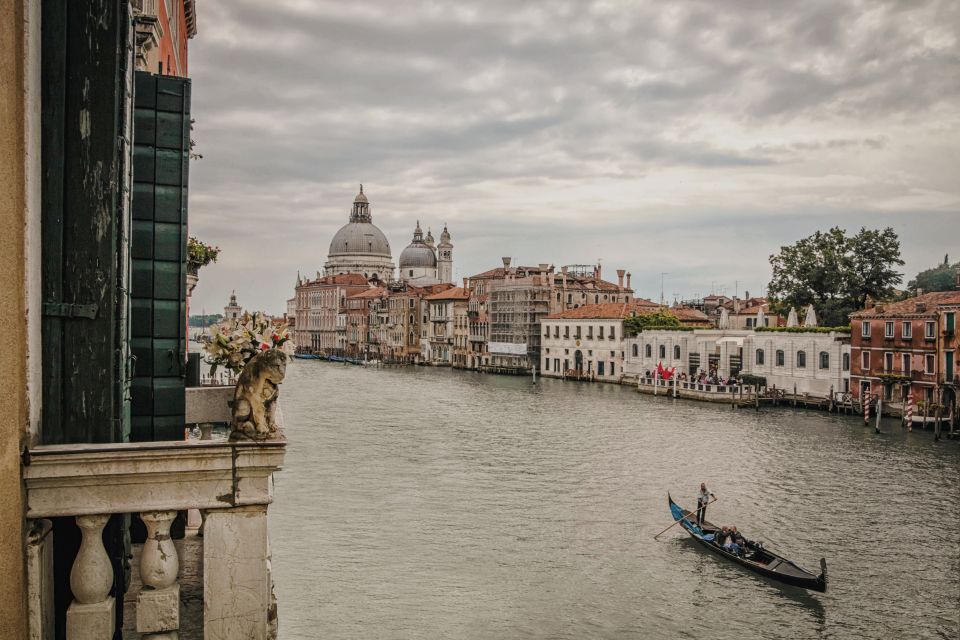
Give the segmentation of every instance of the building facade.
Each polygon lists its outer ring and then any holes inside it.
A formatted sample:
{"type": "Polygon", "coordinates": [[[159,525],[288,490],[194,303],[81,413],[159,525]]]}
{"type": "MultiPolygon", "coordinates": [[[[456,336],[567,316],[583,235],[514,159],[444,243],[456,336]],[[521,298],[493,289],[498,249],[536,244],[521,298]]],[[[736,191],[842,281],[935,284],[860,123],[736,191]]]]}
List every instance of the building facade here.
{"type": "Polygon", "coordinates": [[[944,415],[957,416],[957,364],[960,347],[957,337],[957,319],[960,314],[960,291],[928,293],[893,303],[870,303],[868,307],[851,315],[851,387],[855,396],[862,399],[868,392],[872,398],[881,398],[890,403],[902,403],[911,392],[915,401],[940,406],[944,415]]]}
{"type": "Polygon", "coordinates": [[[197,34],[196,10],[194,0],[131,0],[131,10],[134,20],[136,44],[136,69],[160,75],[188,77],[188,50],[187,41],[197,34]]]}
{"type": "Polygon", "coordinates": [[[334,355],[343,353],[343,344],[337,340],[338,318],[339,314],[344,311],[347,297],[369,289],[370,285],[362,274],[353,273],[318,277],[312,280],[301,279],[295,290],[295,334],[294,342],[300,352],[334,355]]]}
{"type": "Polygon", "coordinates": [[[465,364],[465,359],[462,361],[455,359],[455,355],[466,357],[462,345],[458,345],[456,340],[462,332],[457,330],[458,323],[466,319],[469,300],[469,291],[461,287],[454,287],[447,290],[425,297],[429,320],[429,332],[427,338],[427,349],[423,359],[431,365],[448,366],[465,364]],[[455,354],[459,346],[460,352],[455,354]]]}

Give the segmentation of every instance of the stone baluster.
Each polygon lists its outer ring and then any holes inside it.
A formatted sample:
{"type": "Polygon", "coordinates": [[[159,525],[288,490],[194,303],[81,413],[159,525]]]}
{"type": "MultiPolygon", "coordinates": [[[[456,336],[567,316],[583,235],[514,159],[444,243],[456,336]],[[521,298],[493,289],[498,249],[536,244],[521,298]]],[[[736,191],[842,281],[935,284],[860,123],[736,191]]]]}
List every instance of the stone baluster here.
{"type": "Polygon", "coordinates": [[[151,640],[174,640],[178,637],[180,597],[180,586],[177,581],[179,566],[178,554],[170,534],[170,526],[177,515],[176,511],[141,512],[141,517],[147,529],[147,536],[142,549],[140,565],[140,575],[143,588],[137,597],[136,630],[151,640]]]}
{"type": "Polygon", "coordinates": [[[82,542],[70,573],[70,585],[75,600],[68,607],[66,619],[66,636],[68,640],[100,640],[113,637],[115,629],[115,599],[109,595],[114,579],[113,569],[102,540],[103,529],[109,519],[109,514],[77,516],[76,521],[82,533],[82,542]]]}

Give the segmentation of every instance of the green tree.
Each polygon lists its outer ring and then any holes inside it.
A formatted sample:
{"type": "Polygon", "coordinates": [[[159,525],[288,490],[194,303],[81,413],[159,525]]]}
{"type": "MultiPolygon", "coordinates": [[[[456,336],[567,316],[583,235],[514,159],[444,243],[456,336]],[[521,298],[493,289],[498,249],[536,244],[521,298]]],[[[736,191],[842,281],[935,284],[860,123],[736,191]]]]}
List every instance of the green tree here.
{"type": "Polygon", "coordinates": [[[659,310],[659,311],[629,317],[624,320],[624,330],[627,336],[634,336],[645,329],[654,328],[677,328],[683,326],[678,318],[667,310],[659,310]]]}
{"type": "Polygon", "coordinates": [[[791,245],[782,247],[779,254],[769,256],[774,273],[767,289],[777,308],[813,305],[822,324],[834,326],[846,326],[849,314],[864,307],[867,296],[877,299],[890,299],[895,293],[894,286],[902,282],[902,275],[895,269],[902,264],[899,240],[892,228],[877,230],[861,229],[856,235],[848,236],[845,230],[835,227],[825,232],[818,232],[791,245]]]}
{"type": "Polygon", "coordinates": [[[917,289],[922,289],[923,292],[942,291],[950,291],[956,288],[956,274],[958,269],[960,269],[960,261],[952,266],[949,264],[949,256],[945,255],[943,263],[938,266],[922,271],[912,280],[907,284],[907,296],[915,295],[917,289]]]}

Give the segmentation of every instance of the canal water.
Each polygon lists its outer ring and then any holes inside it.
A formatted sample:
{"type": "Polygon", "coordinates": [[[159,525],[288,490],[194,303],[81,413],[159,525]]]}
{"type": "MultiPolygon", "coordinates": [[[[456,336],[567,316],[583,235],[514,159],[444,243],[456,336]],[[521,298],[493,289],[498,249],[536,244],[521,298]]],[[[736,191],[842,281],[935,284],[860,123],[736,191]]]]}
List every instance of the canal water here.
{"type": "Polygon", "coordinates": [[[282,639],[694,638],[958,638],[960,630],[960,442],[933,443],[930,432],[905,433],[895,421],[884,422],[880,436],[854,418],[790,409],[748,410],[640,395],[628,387],[485,375],[442,369],[377,369],[298,360],[288,368],[282,394],[289,446],[284,470],[276,475],[276,500],[269,514],[282,639]],[[666,494],[689,506],[701,480],[720,498],[707,515],[715,523],[732,525],[813,571],[827,557],[830,581],[827,594],[811,593],[756,577],[696,546],[676,527],[654,542],[653,536],[670,523],[666,494]]]}

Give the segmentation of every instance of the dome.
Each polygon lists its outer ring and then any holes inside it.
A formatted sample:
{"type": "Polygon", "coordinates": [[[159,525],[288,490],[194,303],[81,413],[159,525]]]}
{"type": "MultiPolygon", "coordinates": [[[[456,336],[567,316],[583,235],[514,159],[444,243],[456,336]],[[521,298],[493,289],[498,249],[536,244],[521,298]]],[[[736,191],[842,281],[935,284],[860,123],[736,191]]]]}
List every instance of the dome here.
{"type": "Polygon", "coordinates": [[[350,222],[339,229],[331,241],[329,249],[329,256],[348,255],[353,254],[376,255],[391,258],[391,252],[388,240],[380,229],[370,222],[350,222]]]}
{"type": "Polygon", "coordinates": [[[435,268],[437,263],[436,256],[431,248],[422,242],[413,242],[404,249],[399,258],[399,266],[401,270],[413,268],[435,268]]]}

